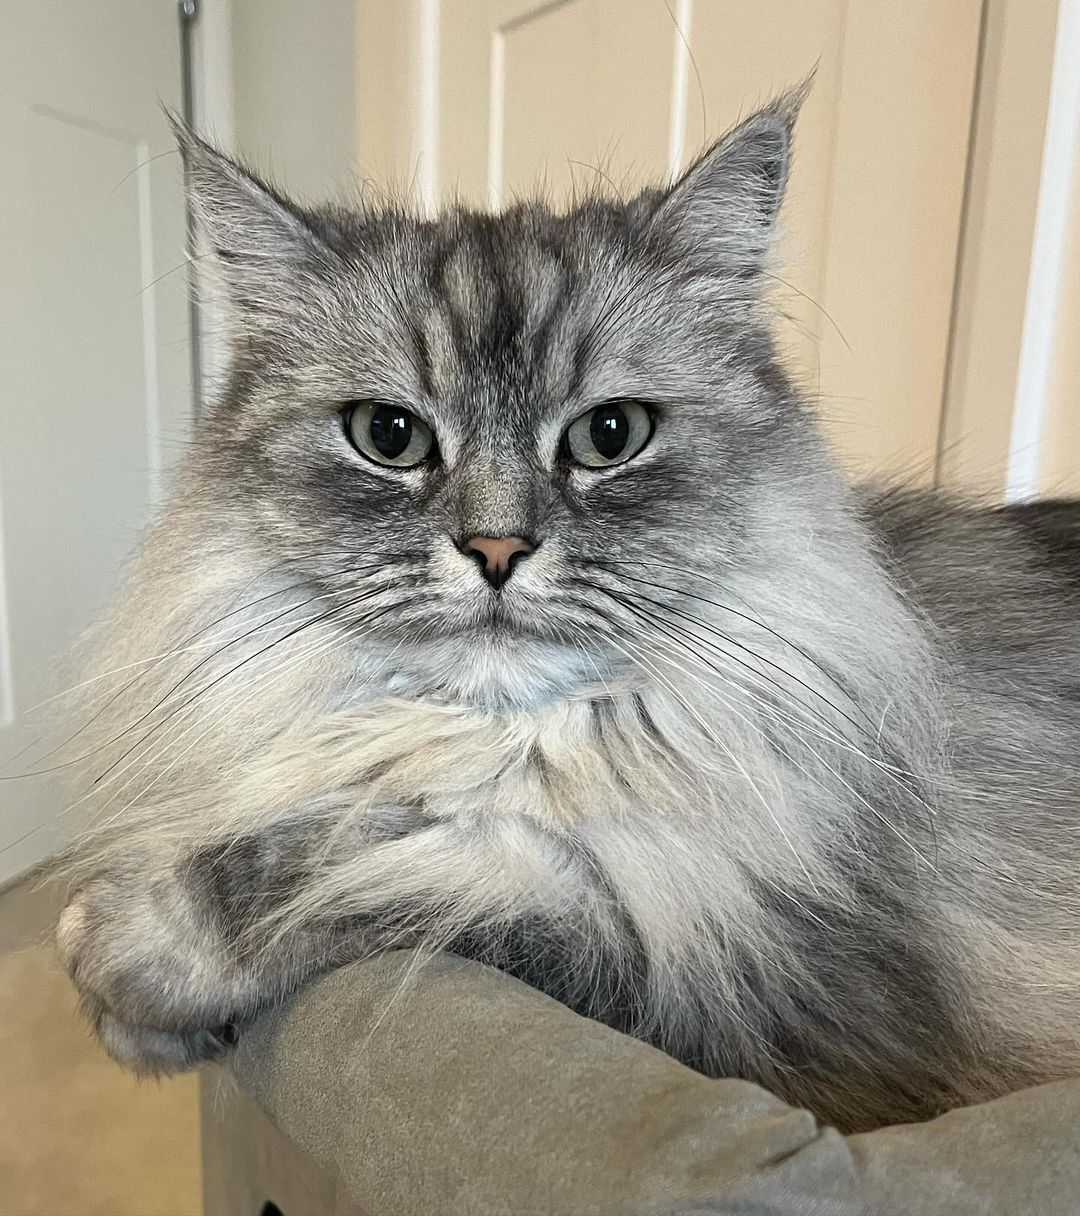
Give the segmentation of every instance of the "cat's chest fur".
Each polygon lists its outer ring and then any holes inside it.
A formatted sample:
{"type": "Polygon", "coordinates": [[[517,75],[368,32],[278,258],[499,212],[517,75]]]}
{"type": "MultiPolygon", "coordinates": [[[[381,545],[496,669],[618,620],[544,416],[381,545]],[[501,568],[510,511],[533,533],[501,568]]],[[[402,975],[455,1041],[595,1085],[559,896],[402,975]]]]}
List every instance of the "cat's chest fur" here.
{"type": "Polygon", "coordinates": [[[660,811],[672,808],[679,758],[639,698],[599,699],[583,698],[560,702],[528,713],[493,714],[462,707],[399,701],[375,702],[363,716],[372,726],[358,731],[365,764],[360,783],[370,800],[373,815],[383,801],[414,806],[430,818],[469,824],[501,824],[520,819],[556,835],[589,821],[647,807],[660,811]]]}
{"type": "MultiPolygon", "coordinates": [[[[468,708],[404,700],[377,700],[346,718],[341,772],[335,772],[333,752],[326,753],[318,775],[327,788],[352,788],[354,809],[378,835],[398,835],[434,825],[486,883],[478,858],[487,857],[523,897],[581,899],[597,885],[641,896],[640,917],[667,929],[687,917],[714,916],[724,907],[735,920],[753,903],[748,886],[754,874],[797,888],[826,888],[833,882],[816,825],[836,817],[839,808],[820,799],[820,784],[803,759],[798,769],[772,748],[766,734],[744,714],[707,721],[689,697],[673,698],[660,689],[641,686],[607,695],[566,698],[528,712],[487,713],[468,708]]],[[[401,864],[414,865],[403,848],[401,864]]]]}

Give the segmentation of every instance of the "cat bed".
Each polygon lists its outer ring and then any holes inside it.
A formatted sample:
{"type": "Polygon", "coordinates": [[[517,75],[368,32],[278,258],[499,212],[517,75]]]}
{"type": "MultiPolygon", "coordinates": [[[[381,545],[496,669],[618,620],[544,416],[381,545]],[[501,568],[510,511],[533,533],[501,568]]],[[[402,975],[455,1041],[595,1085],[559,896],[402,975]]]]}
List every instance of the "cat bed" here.
{"type": "Polygon", "coordinates": [[[1050,1216],[1080,1211],[1080,1081],[1045,1085],[918,1124],[844,1137],[747,1082],[708,1080],[652,1048],[584,1018],[517,981],[475,963],[443,955],[417,968],[414,955],[397,952],[329,974],[246,1032],[227,1063],[236,1085],[213,1069],[204,1080],[205,1216],[281,1211],[286,1216],[572,1214],[853,1214],[1050,1216]]]}

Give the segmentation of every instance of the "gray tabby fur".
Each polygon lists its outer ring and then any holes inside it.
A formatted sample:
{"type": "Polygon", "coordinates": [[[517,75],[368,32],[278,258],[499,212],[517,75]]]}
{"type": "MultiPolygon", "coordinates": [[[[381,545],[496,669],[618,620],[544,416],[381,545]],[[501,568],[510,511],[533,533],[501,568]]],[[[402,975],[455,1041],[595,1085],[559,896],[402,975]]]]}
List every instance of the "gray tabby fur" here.
{"type": "Polygon", "coordinates": [[[391,205],[304,211],[188,133],[180,132],[190,192],[233,307],[233,368],[111,617],[98,631],[75,752],[99,826],[68,859],[74,894],[59,927],[60,946],[106,1048],[139,1071],[175,1071],[224,1050],[233,1031],[319,970],[400,941],[482,957],[712,1074],[747,1076],[847,1129],[912,1119],[1076,1070],[1080,1064],[1079,791],[1080,787],[1080,511],[976,510],[930,494],[878,493],[847,485],[775,352],[764,268],[787,175],[797,94],[759,112],[718,142],[673,186],[625,202],[590,196],[562,215],[530,202],[493,217],[455,209],[430,222],[391,205]],[[433,425],[442,461],[405,473],[370,464],[345,441],[341,403],[366,396],[403,404],[433,425]],[[609,471],[571,467],[559,439],[574,417],[610,398],[641,398],[657,410],[655,435],[637,458],[609,471]],[[530,536],[540,545],[496,594],[454,543],[473,534],[530,536]]]}

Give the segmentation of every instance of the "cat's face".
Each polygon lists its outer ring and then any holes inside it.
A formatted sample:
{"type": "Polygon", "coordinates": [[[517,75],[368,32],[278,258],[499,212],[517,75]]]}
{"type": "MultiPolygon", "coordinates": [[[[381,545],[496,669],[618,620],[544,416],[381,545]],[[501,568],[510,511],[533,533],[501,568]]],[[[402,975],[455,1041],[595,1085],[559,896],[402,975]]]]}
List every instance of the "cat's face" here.
{"type": "Polygon", "coordinates": [[[218,252],[248,339],[230,393],[212,420],[214,485],[231,512],[250,517],[252,540],[310,578],[361,634],[392,652],[398,679],[421,693],[524,703],[567,692],[628,660],[626,624],[650,614],[648,595],[666,598],[752,553],[754,500],[776,495],[807,434],[773,356],[761,301],[760,266],[785,179],[791,113],[780,108],[753,119],[720,144],[669,193],[643,196],[624,206],[592,201],[560,217],[539,206],[519,207],[497,217],[458,212],[431,223],[395,213],[300,213],[190,139],[186,155],[196,200],[218,252]]]}

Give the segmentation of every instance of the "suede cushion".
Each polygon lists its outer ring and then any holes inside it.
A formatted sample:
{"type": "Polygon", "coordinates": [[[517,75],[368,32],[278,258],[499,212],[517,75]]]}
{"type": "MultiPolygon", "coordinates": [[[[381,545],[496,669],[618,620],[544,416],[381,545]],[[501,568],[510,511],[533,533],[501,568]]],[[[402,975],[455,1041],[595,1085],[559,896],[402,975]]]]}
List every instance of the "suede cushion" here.
{"type": "Polygon", "coordinates": [[[229,1063],[241,1087],[294,1142],[336,1174],[360,1210],[391,1216],[426,1214],[654,1213],[839,1214],[1074,1214],[1080,1211],[1080,1081],[1045,1086],[919,1124],[845,1138],[748,1082],[707,1080],[652,1048],[585,1019],[513,979],[474,963],[442,955],[417,967],[414,956],[401,951],[327,975],[246,1032],[229,1063]]]}

